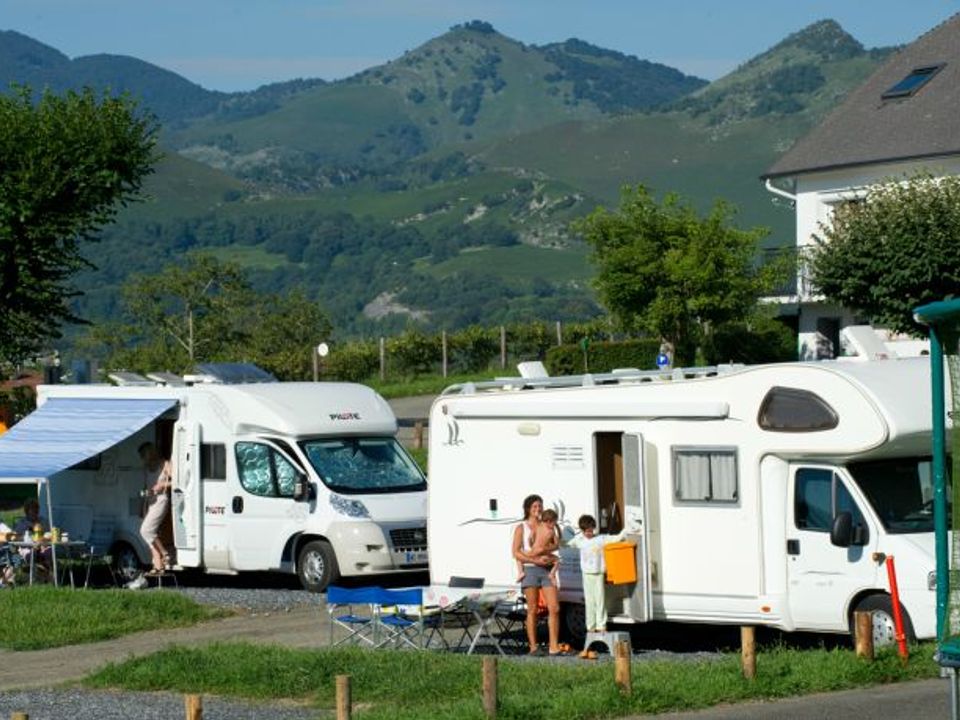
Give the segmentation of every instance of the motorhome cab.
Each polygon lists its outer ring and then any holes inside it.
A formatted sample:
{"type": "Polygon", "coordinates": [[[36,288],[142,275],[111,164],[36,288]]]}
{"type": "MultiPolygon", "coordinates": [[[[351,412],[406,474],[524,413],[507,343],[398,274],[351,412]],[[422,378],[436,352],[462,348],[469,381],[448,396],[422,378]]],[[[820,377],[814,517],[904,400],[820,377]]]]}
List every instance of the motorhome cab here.
{"type": "Polygon", "coordinates": [[[395,438],[398,425],[388,405],[374,390],[355,384],[262,382],[242,384],[202,382],[189,386],[39,386],[38,409],[0,440],[0,475],[10,476],[33,442],[50,467],[34,472],[49,479],[55,525],[110,548],[115,559],[130,573],[149,561],[149,552],[139,533],[144,473],[136,450],[145,442],[153,442],[173,462],[173,485],[168,544],[175,545],[177,565],[217,573],[260,571],[296,572],[305,588],[319,592],[338,577],[426,569],[426,479],[395,438]]]}
{"type": "MultiPolygon", "coordinates": [[[[516,571],[510,552],[511,529],[520,519],[522,498],[537,492],[571,529],[584,512],[596,516],[600,532],[613,533],[626,526],[637,546],[637,583],[608,588],[608,608],[614,622],[672,621],[769,625],[787,630],[847,632],[854,609],[875,610],[875,635],[893,634],[884,557],[894,555],[909,632],[926,639],[936,634],[928,358],[855,363],[788,364],[667,373],[630,372],[567,378],[511,379],[453,387],[436,400],[430,415],[430,564],[432,581],[443,583],[453,576],[482,577],[488,585],[513,585],[516,571]]],[[[575,631],[582,597],[576,554],[561,563],[560,589],[570,627],[575,631]]]]}

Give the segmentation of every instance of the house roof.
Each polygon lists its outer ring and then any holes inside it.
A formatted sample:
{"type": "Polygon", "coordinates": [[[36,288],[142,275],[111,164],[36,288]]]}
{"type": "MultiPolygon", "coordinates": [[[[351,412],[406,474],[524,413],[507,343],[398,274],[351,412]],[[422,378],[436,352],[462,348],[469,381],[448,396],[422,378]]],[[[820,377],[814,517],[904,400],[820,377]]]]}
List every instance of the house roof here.
{"type": "Polygon", "coordinates": [[[876,163],[960,154],[960,12],[896,53],[822,122],[784,154],[762,177],[771,178],[797,175],[827,169],[876,163]],[[884,100],[881,96],[917,68],[944,65],[930,80],[911,96],[884,100]]]}

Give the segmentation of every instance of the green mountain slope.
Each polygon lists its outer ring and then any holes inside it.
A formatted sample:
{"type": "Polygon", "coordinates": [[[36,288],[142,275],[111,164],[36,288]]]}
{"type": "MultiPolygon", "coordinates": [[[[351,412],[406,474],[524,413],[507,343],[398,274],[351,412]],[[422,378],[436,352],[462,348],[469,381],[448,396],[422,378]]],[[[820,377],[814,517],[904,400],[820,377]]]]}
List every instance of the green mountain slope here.
{"type": "Polygon", "coordinates": [[[576,39],[539,48],[505,37],[485,23],[475,21],[455,28],[386,64],[366,70],[349,79],[290,95],[269,111],[237,119],[219,112],[169,135],[169,142],[183,154],[256,180],[267,180],[297,189],[338,184],[374,174],[391,174],[393,164],[438,148],[498,138],[569,120],[601,118],[611,113],[658,106],[702,86],[704,81],[684,75],[675,69],[598,48],[576,39]]]}
{"type": "Polygon", "coordinates": [[[830,20],[799,31],[710,85],[669,68],[573,40],[536,47],[506,37],[477,21],[457,27],[394,60],[341,81],[300,80],[266,86],[248,93],[210,95],[182,78],[132,59],[101,56],[72,60],[17,33],[0,34],[0,65],[21,79],[68,77],[96,84],[108,77],[161,107],[180,88],[202,115],[181,114],[167,121],[162,138],[169,155],[149,184],[151,199],[128,209],[89,254],[100,267],[81,276],[80,312],[93,319],[116,313],[117,288],[132,271],[153,271],[193,250],[245,264],[257,285],[272,291],[302,285],[330,311],[342,333],[386,332],[416,320],[440,327],[535,318],[576,318],[598,311],[588,289],[591,272],[585,250],[569,232],[569,223],[600,204],[615,205],[622,185],[644,182],[658,192],[677,191],[703,208],[720,197],[740,206],[740,224],[771,226],[770,245],[792,244],[793,211],[773,203],[757,176],[873,69],[887,51],[868,51],[830,20]]]}

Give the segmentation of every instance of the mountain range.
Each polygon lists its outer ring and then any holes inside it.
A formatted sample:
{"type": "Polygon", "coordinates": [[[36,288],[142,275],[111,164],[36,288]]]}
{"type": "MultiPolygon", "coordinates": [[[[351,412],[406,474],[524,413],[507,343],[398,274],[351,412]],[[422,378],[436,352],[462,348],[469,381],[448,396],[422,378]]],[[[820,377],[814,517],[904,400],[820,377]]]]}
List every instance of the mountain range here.
{"type": "Polygon", "coordinates": [[[8,81],[59,92],[84,86],[128,92],[159,119],[165,157],[148,183],[149,201],[126,210],[93,252],[98,268],[80,275],[80,312],[93,319],[115,313],[119,286],[132,272],[153,272],[188,250],[199,250],[246,265],[256,285],[273,290],[302,285],[330,311],[341,334],[388,332],[411,322],[437,327],[590,316],[598,312],[589,287],[591,271],[583,245],[570,233],[569,222],[600,205],[615,206],[622,185],[643,182],[658,192],[678,192],[702,209],[721,197],[740,207],[739,224],[770,226],[769,246],[792,244],[792,211],[774,205],[757,177],[876,67],[892,49],[866,49],[832,20],[805,27],[713,83],[576,39],[539,46],[507,38],[483,20],[464,23],[387,63],[342,80],[297,79],[239,94],[209,91],[172,72],[129,56],[101,55],[73,58],[15,31],[0,32],[0,65],[8,81]]]}

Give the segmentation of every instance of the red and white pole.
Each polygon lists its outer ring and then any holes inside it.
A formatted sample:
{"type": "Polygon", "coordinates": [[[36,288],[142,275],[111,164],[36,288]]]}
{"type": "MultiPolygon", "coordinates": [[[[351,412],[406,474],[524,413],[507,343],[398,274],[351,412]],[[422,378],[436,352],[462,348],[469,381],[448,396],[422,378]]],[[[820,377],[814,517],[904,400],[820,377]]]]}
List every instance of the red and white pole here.
{"type": "Polygon", "coordinates": [[[908,654],[903,619],[900,602],[894,560],[894,556],[887,556],[885,562],[888,576],[895,627],[895,637],[897,644],[899,654],[904,663],[908,660],[908,654]]]}

